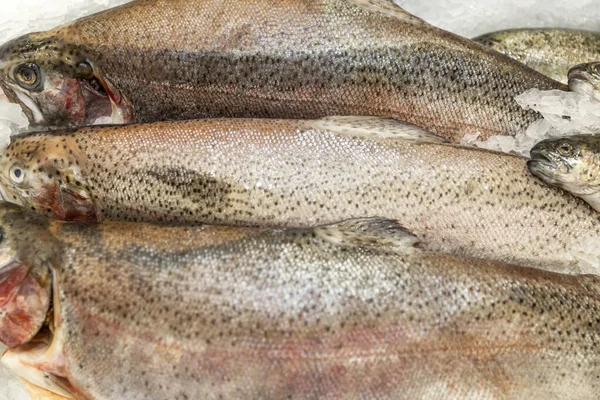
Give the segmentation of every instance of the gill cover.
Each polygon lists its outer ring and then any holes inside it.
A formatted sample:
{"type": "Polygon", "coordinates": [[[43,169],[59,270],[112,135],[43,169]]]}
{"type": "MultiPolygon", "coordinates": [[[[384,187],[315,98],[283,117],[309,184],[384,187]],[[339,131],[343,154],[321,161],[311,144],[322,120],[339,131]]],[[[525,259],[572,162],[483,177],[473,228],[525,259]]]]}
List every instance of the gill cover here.
{"type": "Polygon", "coordinates": [[[51,273],[50,266],[56,262],[57,249],[55,240],[47,229],[47,221],[45,217],[31,214],[10,203],[0,203],[0,224],[2,235],[2,240],[0,244],[0,341],[9,346],[15,346],[26,342],[35,336],[45,322],[50,305],[51,291],[51,273]]]}

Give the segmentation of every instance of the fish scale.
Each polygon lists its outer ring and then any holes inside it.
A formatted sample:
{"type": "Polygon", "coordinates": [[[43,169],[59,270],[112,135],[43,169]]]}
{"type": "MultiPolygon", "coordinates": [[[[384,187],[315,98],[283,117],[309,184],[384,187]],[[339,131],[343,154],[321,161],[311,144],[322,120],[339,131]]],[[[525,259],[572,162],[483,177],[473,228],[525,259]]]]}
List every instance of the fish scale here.
{"type": "Polygon", "coordinates": [[[100,82],[111,97],[113,117],[118,109],[121,122],[146,122],[207,117],[318,118],[333,115],[371,115],[391,117],[417,125],[457,142],[466,134],[480,133],[481,140],[493,135],[513,135],[526,129],[540,115],[518,105],[513,98],[531,88],[567,90],[565,86],[485,47],[434,27],[409,14],[390,1],[338,0],[282,0],[276,1],[148,0],[134,2],[77,21],[51,31],[24,36],[0,48],[0,67],[4,75],[2,86],[11,100],[25,104],[12,93],[25,93],[35,99],[47,123],[60,126],[93,123],[92,115],[110,116],[108,98],[89,95],[100,82]],[[41,68],[48,83],[42,92],[25,92],[17,87],[12,76],[15,66],[25,61],[44,63],[41,68]],[[76,105],[85,104],[85,116],[81,107],[70,110],[61,102],[65,92],[80,93],[76,105]],[[89,63],[95,77],[88,82],[75,74],[81,64],[89,63]],[[50,102],[41,94],[68,85],[50,102]]]}
{"type": "Polygon", "coordinates": [[[322,120],[219,119],[160,123],[122,127],[86,128],[73,132],[38,133],[15,138],[0,159],[0,184],[5,199],[60,219],[93,221],[102,220],[158,221],[278,226],[308,226],[359,217],[380,216],[397,219],[426,242],[432,249],[569,272],[598,272],[593,261],[598,259],[599,216],[583,201],[539,181],[528,172],[525,159],[505,154],[441,143],[440,138],[412,126],[380,118],[336,117],[322,120]],[[23,172],[15,183],[14,168],[23,172]]]}

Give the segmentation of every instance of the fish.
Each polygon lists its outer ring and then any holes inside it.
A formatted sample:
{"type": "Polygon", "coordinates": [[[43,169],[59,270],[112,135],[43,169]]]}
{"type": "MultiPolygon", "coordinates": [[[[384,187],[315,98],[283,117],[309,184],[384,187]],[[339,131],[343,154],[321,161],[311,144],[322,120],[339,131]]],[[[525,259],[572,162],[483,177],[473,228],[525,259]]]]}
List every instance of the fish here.
{"type": "MultiPolygon", "coordinates": [[[[524,398],[589,399],[600,391],[600,352],[595,350],[600,340],[600,277],[592,275],[575,276],[431,252],[422,249],[418,240],[395,221],[377,218],[349,220],[319,227],[278,229],[214,226],[183,226],[120,222],[97,224],[57,222],[8,204],[1,204],[0,220],[9,243],[32,242],[37,256],[27,266],[29,271],[50,270],[53,303],[48,319],[52,329],[42,328],[36,340],[8,348],[1,361],[14,372],[35,385],[80,399],[281,399],[332,398],[349,399],[520,399],[524,398]],[[37,234],[43,227],[52,244],[37,234]],[[47,258],[58,263],[38,263],[47,258]]],[[[29,255],[17,253],[16,260],[29,255]]]]}
{"type": "Polygon", "coordinates": [[[435,250],[563,271],[596,271],[596,262],[586,265],[588,258],[600,260],[600,222],[598,214],[581,200],[558,189],[550,188],[529,173],[525,158],[446,143],[443,138],[416,127],[393,120],[374,117],[330,117],[317,120],[233,119],[209,119],[108,127],[86,127],[75,131],[34,133],[14,137],[8,147],[0,156],[0,191],[5,200],[60,220],[98,222],[106,220],[155,221],[277,227],[310,226],[375,215],[402,220],[404,225],[435,250]]]}
{"type": "Polygon", "coordinates": [[[598,52],[600,48],[600,33],[591,31],[560,28],[526,28],[524,29],[513,29],[503,30],[482,35],[475,38],[473,40],[489,47],[526,65],[543,74],[555,80],[567,84],[569,69],[576,65],[598,60],[598,52]]]}
{"type": "Polygon", "coordinates": [[[547,139],[536,144],[531,150],[531,159],[528,163],[528,167],[532,174],[550,185],[558,187],[582,199],[592,206],[595,210],[600,211],[600,163],[599,159],[600,149],[600,137],[593,135],[571,135],[563,137],[547,139]]]}
{"type": "Polygon", "coordinates": [[[600,101],[600,92],[599,94],[600,87],[599,83],[600,77],[600,63],[596,62],[590,62],[592,63],[580,64],[570,69],[568,75],[568,81],[569,89],[573,92],[587,95],[599,101],[600,101]]]}
{"type": "Polygon", "coordinates": [[[334,115],[365,115],[390,117],[416,125],[457,142],[466,134],[479,134],[482,141],[492,135],[514,135],[542,117],[536,111],[522,109],[513,98],[532,88],[568,90],[565,86],[479,44],[437,28],[408,13],[389,0],[278,0],[275,5],[271,0],[217,2],[212,0],[139,0],[87,17],[49,31],[28,34],[0,46],[0,85],[9,99],[21,105],[32,124],[65,128],[107,122],[119,124],[216,117],[313,119],[334,115]]]}

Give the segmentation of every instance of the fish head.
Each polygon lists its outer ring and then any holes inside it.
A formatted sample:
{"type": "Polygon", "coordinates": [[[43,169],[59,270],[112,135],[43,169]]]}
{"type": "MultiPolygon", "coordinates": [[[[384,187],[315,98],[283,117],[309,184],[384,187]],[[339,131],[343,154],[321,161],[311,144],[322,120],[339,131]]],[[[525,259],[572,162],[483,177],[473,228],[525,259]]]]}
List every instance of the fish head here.
{"type": "Polygon", "coordinates": [[[568,75],[568,83],[570,90],[577,93],[589,95],[599,101],[600,101],[600,62],[590,62],[592,63],[580,64],[570,69],[568,75]]]}
{"type": "Polygon", "coordinates": [[[74,221],[96,222],[101,219],[82,171],[85,167],[87,159],[80,149],[74,137],[68,134],[33,134],[15,137],[0,157],[0,193],[5,201],[11,202],[55,219],[74,221]]]}
{"type": "Polygon", "coordinates": [[[16,346],[31,340],[38,332],[45,323],[50,307],[52,277],[50,268],[57,260],[58,250],[55,246],[56,242],[48,230],[48,219],[43,216],[27,212],[18,206],[8,203],[0,203],[0,341],[8,346],[16,346]]]}
{"type": "Polygon", "coordinates": [[[82,45],[63,39],[62,36],[51,31],[30,34],[14,39],[0,47],[0,86],[6,98],[10,101],[20,105],[32,125],[37,126],[72,127],[110,122],[115,123],[128,123],[131,119],[130,107],[115,88],[99,69],[94,61],[99,57],[82,45]]]}
{"type": "Polygon", "coordinates": [[[30,212],[14,204],[3,202],[0,206],[0,228],[2,235],[0,245],[0,341],[9,346],[2,355],[2,362],[25,381],[67,398],[85,399],[69,383],[65,376],[64,347],[65,342],[60,314],[60,302],[57,295],[55,273],[63,262],[62,254],[63,244],[54,236],[55,228],[53,222],[44,216],[30,212]]]}
{"type": "Polygon", "coordinates": [[[585,197],[600,194],[600,137],[592,135],[574,135],[567,137],[548,139],[537,143],[532,149],[530,153],[531,160],[527,164],[530,171],[536,176],[548,184],[559,187],[579,197],[585,197]]]}

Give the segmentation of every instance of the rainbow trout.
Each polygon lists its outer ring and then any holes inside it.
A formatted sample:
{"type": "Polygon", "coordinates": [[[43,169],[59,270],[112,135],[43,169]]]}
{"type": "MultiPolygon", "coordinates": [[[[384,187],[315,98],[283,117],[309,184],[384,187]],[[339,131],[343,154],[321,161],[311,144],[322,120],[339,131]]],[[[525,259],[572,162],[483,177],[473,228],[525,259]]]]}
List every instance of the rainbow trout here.
{"type": "Polygon", "coordinates": [[[200,0],[139,0],[49,31],[29,34],[0,47],[0,84],[10,100],[20,104],[33,123],[57,126],[78,126],[111,119],[113,123],[145,122],[206,117],[318,118],[331,115],[370,115],[391,117],[412,123],[457,142],[466,134],[480,132],[482,140],[491,135],[514,135],[540,117],[534,111],[522,109],[513,98],[531,88],[567,90],[565,86],[485,47],[434,27],[407,13],[390,0],[238,0],[230,1],[200,0]]]}
{"type": "Polygon", "coordinates": [[[575,65],[595,61],[599,59],[600,39],[600,33],[596,32],[559,28],[530,28],[526,29],[512,29],[489,33],[472,39],[516,60],[559,82],[566,83],[569,69],[575,65]]]}
{"type": "Polygon", "coordinates": [[[179,227],[129,223],[65,224],[24,212],[11,205],[0,206],[0,219],[5,235],[0,254],[28,272],[27,277],[51,276],[39,284],[40,291],[30,293],[19,303],[30,312],[36,307],[47,313],[50,292],[53,298],[49,329],[7,351],[2,360],[18,374],[38,386],[79,399],[435,399],[590,399],[600,391],[600,353],[595,350],[600,340],[600,277],[572,276],[424,251],[415,246],[416,239],[391,221],[375,219],[352,220],[316,228],[266,229],[222,227],[179,227]]]}
{"type": "Polygon", "coordinates": [[[525,159],[505,154],[441,143],[441,138],[412,126],[374,117],[338,117],[319,120],[259,120],[230,119],[169,122],[121,127],[89,127],[73,132],[38,133],[15,138],[0,158],[0,188],[5,199],[59,219],[90,221],[110,220],[200,222],[223,224],[274,226],[308,226],[373,215],[395,218],[435,249],[533,266],[580,272],[585,258],[592,256],[591,271],[595,271],[600,255],[600,217],[582,201],[540,182],[528,172],[525,159]]]}

